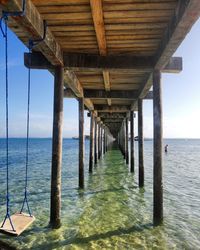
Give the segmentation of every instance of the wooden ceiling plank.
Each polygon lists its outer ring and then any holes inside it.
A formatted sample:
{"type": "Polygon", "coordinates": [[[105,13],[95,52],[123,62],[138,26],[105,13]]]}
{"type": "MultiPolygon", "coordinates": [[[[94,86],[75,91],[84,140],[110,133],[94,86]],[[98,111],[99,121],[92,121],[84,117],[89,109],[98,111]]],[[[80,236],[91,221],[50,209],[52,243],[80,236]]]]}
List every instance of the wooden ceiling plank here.
{"type": "MultiPolygon", "coordinates": [[[[181,0],[178,5],[174,15],[164,35],[156,54],[155,59],[156,63],[155,68],[160,70],[164,69],[166,65],[169,61],[171,57],[190,30],[195,22],[197,21],[200,15],[200,0],[181,0]]],[[[139,97],[144,98],[152,85],[152,75],[151,73],[146,82],[141,86],[140,91],[139,97]]],[[[132,111],[136,107],[137,103],[135,101],[131,106],[132,111]]]]}

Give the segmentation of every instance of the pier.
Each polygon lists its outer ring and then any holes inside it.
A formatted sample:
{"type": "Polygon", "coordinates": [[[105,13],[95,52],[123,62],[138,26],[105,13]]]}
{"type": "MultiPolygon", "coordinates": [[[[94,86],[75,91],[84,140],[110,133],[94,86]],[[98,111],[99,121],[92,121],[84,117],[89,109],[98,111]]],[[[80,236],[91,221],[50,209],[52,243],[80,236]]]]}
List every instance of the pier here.
{"type": "Polygon", "coordinates": [[[130,166],[130,172],[134,176],[135,168],[134,127],[135,112],[138,112],[138,188],[143,188],[145,184],[145,177],[143,125],[143,101],[152,99],[153,105],[154,137],[153,142],[153,223],[156,227],[163,222],[163,211],[162,134],[162,73],[178,73],[182,71],[182,57],[173,57],[173,55],[200,15],[200,0],[194,0],[148,1],[80,0],[71,0],[67,1],[57,0],[26,0],[24,14],[16,17],[13,13],[21,11],[23,1],[13,0],[0,0],[0,8],[4,11],[9,12],[8,26],[24,44],[28,45],[29,38],[42,40],[30,53],[24,53],[24,65],[31,69],[47,70],[54,75],[54,99],[51,180],[50,226],[57,229],[62,225],[61,210],[61,179],[62,155],[63,105],[63,98],[76,98],[79,106],[79,163],[79,180],[77,184],[80,190],[84,190],[84,168],[86,168],[84,158],[85,147],[84,132],[84,110],[87,110],[90,118],[90,148],[88,174],[92,176],[94,168],[107,152],[113,141],[117,143],[122,155],[120,159],[130,166]],[[129,148],[129,125],[130,127],[130,151],[129,148]]]}

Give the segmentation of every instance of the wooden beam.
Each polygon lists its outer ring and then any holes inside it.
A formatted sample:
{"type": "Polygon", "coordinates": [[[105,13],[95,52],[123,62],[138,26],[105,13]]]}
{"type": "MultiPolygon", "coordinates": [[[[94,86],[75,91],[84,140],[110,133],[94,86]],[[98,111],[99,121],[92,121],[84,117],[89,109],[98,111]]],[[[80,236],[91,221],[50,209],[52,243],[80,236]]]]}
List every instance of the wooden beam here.
{"type": "MultiPolygon", "coordinates": [[[[64,97],[72,98],[83,97],[83,89],[81,84],[74,72],[65,69],[64,72],[64,85],[66,89],[64,91],[64,97]]],[[[51,71],[52,72],[55,68],[55,66],[50,63],[40,52],[34,52],[30,54],[28,53],[24,53],[24,63],[26,67],[30,67],[33,69],[47,69],[51,71]],[[31,61],[31,66],[30,64],[31,61]]],[[[90,99],[84,99],[84,104],[90,111],[94,110],[94,108],[93,104],[90,99]]]]}
{"type": "Polygon", "coordinates": [[[98,45],[100,54],[101,55],[105,56],[107,54],[106,47],[106,43],[105,30],[104,25],[103,14],[102,1],[100,0],[90,0],[90,4],[92,13],[93,20],[96,34],[97,40],[98,45]]]}
{"type": "Polygon", "coordinates": [[[103,72],[103,76],[105,89],[106,91],[110,91],[110,80],[109,71],[105,70],[103,72]]]}
{"type": "Polygon", "coordinates": [[[149,91],[148,94],[143,98],[147,100],[152,100],[153,98],[153,91],[149,91]]]}
{"type": "MultiPolygon", "coordinates": [[[[43,38],[44,28],[44,23],[42,18],[37,9],[31,1],[27,0],[25,8],[25,15],[18,18],[12,16],[8,24],[11,25],[11,30],[15,25],[12,24],[17,24],[24,32],[28,36],[27,41],[22,41],[28,44],[28,38],[39,39],[43,38]]],[[[35,64],[39,60],[41,67],[48,67],[52,68],[52,65],[63,65],[63,56],[62,51],[60,45],[56,41],[51,31],[47,28],[45,40],[37,45],[37,50],[41,51],[45,58],[43,61],[40,56],[40,58],[36,58],[35,64]]],[[[81,97],[83,92],[80,87],[77,79],[74,73],[67,71],[66,70],[64,80],[66,80],[70,87],[76,95],[77,97],[81,97]]],[[[6,1],[0,0],[0,6],[3,10],[11,12],[21,11],[21,4],[16,0],[12,0],[6,1]]],[[[91,102],[88,107],[90,110],[91,106],[91,102]]],[[[27,64],[26,58],[24,63],[27,64]]],[[[33,57],[30,62],[34,62],[34,60],[32,61],[33,57]]],[[[89,103],[84,104],[87,106],[89,103]]]]}
{"type": "MultiPolygon", "coordinates": [[[[26,0],[25,11],[25,15],[24,15],[20,17],[13,17],[9,18],[9,22],[8,23],[11,27],[11,29],[17,25],[24,33],[24,34],[28,36],[26,41],[22,41],[28,44],[28,38],[39,39],[43,37],[44,30],[44,26],[43,19],[35,6],[32,2],[31,0],[26,0]]],[[[62,51],[60,45],[56,42],[55,38],[51,32],[47,27],[46,36],[43,42],[42,42],[37,45],[37,50],[41,51],[51,64],[56,65],[62,65],[63,63],[63,58],[62,51]]],[[[15,0],[8,0],[10,1],[1,0],[0,3],[0,8],[5,11],[13,12],[20,11],[22,10],[21,1],[15,0]]]]}
{"type": "Polygon", "coordinates": [[[67,84],[67,85],[73,92],[77,97],[81,97],[85,96],[83,94],[83,89],[80,82],[79,81],[74,72],[70,71],[65,69],[64,72],[64,79],[67,84]]]}
{"type": "Polygon", "coordinates": [[[50,225],[54,228],[59,228],[61,225],[61,177],[62,155],[62,139],[63,117],[63,78],[64,72],[62,67],[58,66],[55,71],[54,90],[54,103],[53,124],[53,128],[52,151],[52,157],[51,180],[51,194],[50,217],[50,225]]]}
{"type": "Polygon", "coordinates": [[[104,113],[98,112],[98,115],[103,119],[124,119],[126,117],[124,113],[104,113]]]}
{"type": "Polygon", "coordinates": [[[96,111],[105,112],[111,112],[124,113],[130,110],[130,106],[122,105],[114,105],[110,106],[106,105],[96,104],[95,106],[94,104],[94,108],[96,111]]]}
{"type": "MultiPolygon", "coordinates": [[[[184,39],[194,24],[198,19],[200,15],[200,0],[180,0],[174,15],[166,30],[157,52],[155,58],[155,69],[163,71],[165,67],[176,50],[181,43],[184,39]]],[[[149,90],[152,85],[152,72],[148,78],[146,82],[143,86],[140,91],[140,98],[143,98],[147,94],[149,90]]],[[[131,107],[134,108],[134,103],[131,107]]],[[[173,69],[172,72],[173,74],[173,69]]],[[[166,72],[169,73],[171,72],[166,72]]]]}
{"type": "Polygon", "coordinates": [[[102,56],[90,54],[64,53],[64,63],[65,67],[71,70],[87,70],[92,71],[101,70],[99,71],[107,70],[111,71],[112,70],[125,70],[123,69],[130,70],[137,69],[137,70],[141,69],[142,70],[149,70],[149,71],[153,70],[154,66],[154,59],[153,57],[129,56],[121,56],[117,55],[117,56],[112,55],[108,56],[102,56]]]}
{"type": "Polygon", "coordinates": [[[32,69],[45,69],[50,70],[55,68],[55,66],[50,62],[47,59],[41,52],[33,52],[31,53],[24,53],[24,65],[28,68],[30,67],[32,69]]]}
{"type": "MultiPolygon", "coordinates": [[[[109,71],[105,70],[103,72],[104,86],[104,87],[106,91],[110,91],[110,78],[109,71]]],[[[111,98],[109,98],[108,97],[107,102],[110,107],[112,103],[111,101],[111,98]]]]}
{"type": "Polygon", "coordinates": [[[162,70],[163,73],[180,73],[183,69],[183,62],[182,57],[171,57],[168,62],[162,70]]]}
{"type": "Polygon", "coordinates": [[[162,141],[162,134],[163,130],[162,125],[162,97],[161,88],[162,90],[161,83],[161,72],[157,70],[155,70],[153,76],[153,82],[154,94],[153,105],[154,133],[154,147],[153,145],[154,151],[153,156],[154,160],[153,173],[153,197],[154,195],[153,201],[154,199],[153,206],[153,219],[154,225],[158,225],[162,223],[163,219],[163,193],[162,172],[162,152],[163,148],[162,141]]]}
{"type": "Polygon", "coordinates": [[[128,90],[130,91],[122,90],[112,90],[108,92],[104,90],[99,90],[88,89],[84,90],[84,96],[85,98],[98,99],[105,99],[109,98],[114,99],[129,99],[134,100],[132,99],[137,99],[138,95],[138,92],[134,90],[128,90]]]}
{"type": "Polygon", "coordinates": [[[111,119],[102,119],[102,120],[105,124],[110,123],[120,123],[124,120],[122,119],[121,119],[115,118],[117,119],[113,118],[111,119]]]}
{"type": "MultiPolygon", "coordinates": [[[[154,65],[154,61],[152,57],[147,57],[125,56],[101,56],[89,54],[84,54],[64,53],[64,67],[73,70],[98,70],[103,71],[103,76],[104,80],[105,88],[108,92],[110,89],[110,83],[109,70],[132,70],[136,69],[147,70],[153,70],[154,65]]],[[[29,60],[29,53],[24,53],[24,62],[25,66],[34,69],[53,69],[54,67],[45,57],[42,53],[38,52],[32,52],[29,60]]],[[[181,57],[171,57],[168,62],[168,63],[162,70],[162,72],[167,73],[178,73],[182,71],[182,67],[183,62],[181,57]]]]}
{"type": "Polygon", "coordinates": [[[198,0],[181,0],[178,4],[174,15],[170,22],[161,42],[156,55],[156,64],[155,68],[159,70],[162,70],[169,61],[171,57],[191,29],[193,25],[198,19],[200,15],[200,1],[198,0]]]}

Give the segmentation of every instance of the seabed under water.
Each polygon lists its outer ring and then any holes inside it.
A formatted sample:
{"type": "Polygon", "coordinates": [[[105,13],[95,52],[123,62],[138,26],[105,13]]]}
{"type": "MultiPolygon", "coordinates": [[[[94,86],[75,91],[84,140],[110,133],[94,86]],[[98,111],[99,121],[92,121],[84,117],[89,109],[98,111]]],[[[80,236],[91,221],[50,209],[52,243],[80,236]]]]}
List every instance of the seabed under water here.
{"type": "MultiPolygon", "coordinates": [[[[131,249],[200,249],[200,244],[199,234],[196,230],[200,229],[200,222],[196,220],[193,214],[187,217],[188,212],[187,203],[185,207],[186,211],[184,214],[184,208],[180,209],[182,200],[178,200],[181,194],[179,189],[176,190],[173,181],[173,175],[170,169],[164,173],[169,176],[165,183],[170,187],[165,189],[165,202],[164,204],[165,220],[163,225],[154,228],[152,224],[152,206],[153,202],[152,191],[152,152],[147,146],[145,162],[146,166],[145,173],[145,188],[139,189],[137,179],[138,179],[137,164],[135,174],[130,173],[128,165],[126,165],[121,153],[118,148],[113,148],[107,152],[94,168],[93,174],[89,175],[85,171],[86,178],[84,191],[77,188],[78,181],[77,176],[73,162],[72,155],[68,151],[68,159],[63,160],[62,195],[62,227],[57,230],[52,230],[48,227],[49,217],[49,200],[50,180],[49,175],[45,178],[45,171],[41,169],[42,162],[38,163],[37,167],[34,169],[30,186],[31,192],[30,203],[36,217],[35,223],[18,238],[13,238],[3,235],[0,236],[2,241],[19,249],[59,249],[57,250],[66,249],[131,249]],[[71,162],[65,169],[65,162],[71,162]]],[[[16,202],[15,209],[20,205],[20,197],[16,202]]],[[[196,205],[190,204],[191,208],[196,205]]],[[[150,145],[153,142],[146,142],[150,145]]]]}

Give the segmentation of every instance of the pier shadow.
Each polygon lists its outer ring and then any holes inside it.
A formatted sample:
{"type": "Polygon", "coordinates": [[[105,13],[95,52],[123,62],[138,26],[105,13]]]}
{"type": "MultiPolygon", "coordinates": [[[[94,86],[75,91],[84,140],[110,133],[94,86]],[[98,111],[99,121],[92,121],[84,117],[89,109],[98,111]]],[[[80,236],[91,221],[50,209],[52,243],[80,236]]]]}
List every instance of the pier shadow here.
{"type": "Polygon", "coordinates": [[[52,249],[55,247],[64,247],[73,244],[78,244],[76,245],[83,244],[87,244],[92,241],[96,241],[101,240],[108,238],[110,238],[114,236],[118,236],[119,237],[127,234],[131,234],[141,232],[145,230],[149,230],[153,229],[153,225],[152,223],[148,223],[148,224],[139,225],[135,225],[129,228],[119,228],[115,230],[110,231],[103,233],[96,234],[86,237],[73,237],[66,239],[62,241],[56,242],[52,242],[48,244],[47,242],[44,243],[40,245],[31,248],[34,250],[39,249],[52,249]]]}

